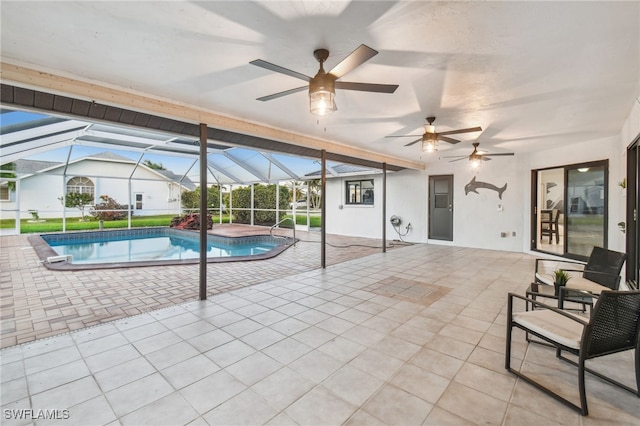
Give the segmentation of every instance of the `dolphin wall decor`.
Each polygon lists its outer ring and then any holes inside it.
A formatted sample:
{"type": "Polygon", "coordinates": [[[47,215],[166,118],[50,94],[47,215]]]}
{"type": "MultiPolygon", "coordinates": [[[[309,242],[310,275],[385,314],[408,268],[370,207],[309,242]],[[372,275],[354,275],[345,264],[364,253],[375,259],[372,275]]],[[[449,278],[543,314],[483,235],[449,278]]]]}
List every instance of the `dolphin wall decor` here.
{"type": "Polygon", "coordinates": [[[470,182],[465,186],[465,194],[466,196],[469,192],[473,192],[478,194],[477,189],[482,188],[492,190],[497,192],[499,199],[502,199],[502,195],[504,191],[505,191],[507,187],[507,183],[501,188],[489,183],[477,181],[475,175],[470,182]]]}

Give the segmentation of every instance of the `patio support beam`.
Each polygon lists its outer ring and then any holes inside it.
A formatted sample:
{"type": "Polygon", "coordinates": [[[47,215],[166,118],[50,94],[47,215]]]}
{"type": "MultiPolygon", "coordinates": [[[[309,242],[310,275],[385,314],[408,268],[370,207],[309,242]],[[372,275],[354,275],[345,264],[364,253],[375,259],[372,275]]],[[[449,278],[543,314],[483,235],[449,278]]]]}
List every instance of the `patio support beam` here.
{"type": "Polygon", "coordinates": [[[62,206],[63,210],[62,225],[62,233],[66,232],[66,209],[67,187],[67,171],[72,152],[73,148],[73,145],[71,145],[68,152],[63,171],[63,176],[62,183],[63,189],[62,206]]]}
{"type": "Polygon", "coordinates": [[[200,125],[200,204],[200,230],[199,234],[200,238],[199,273],[199,300],[207,300],[207,209],[207,125],[202,123],[200,125]]]}
{"type": "Polygon", "coordinates": [[[254,183],[252,183],[250,189],[250,195],[251,193],[250,202],[250,225],[253,226],[254,224],[254,211],[255,207],[254,192],[254,183]]]}
{"type": "Polygon", "coordinates": [[[321,150],[321,194],[322,192],[321,201],[321,266],[324,270],[326,267],[326,162],[327,154],[326,150],[321,150]]]}
{"type": "Polygon", "coordinates": [[[386,163],[382,163],[382,170],[383,174],[382,179],[382,252],[386,254],[386,205],[387,199],[386,195],[387,183],[387,167],[386,163]]]}

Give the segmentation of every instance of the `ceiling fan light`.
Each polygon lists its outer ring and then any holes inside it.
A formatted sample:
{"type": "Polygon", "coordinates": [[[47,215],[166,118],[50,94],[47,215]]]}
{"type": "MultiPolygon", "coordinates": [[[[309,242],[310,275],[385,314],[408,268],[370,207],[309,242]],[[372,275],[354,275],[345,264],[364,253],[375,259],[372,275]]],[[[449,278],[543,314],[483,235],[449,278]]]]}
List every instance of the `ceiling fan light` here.
{"type": "Polygon", "coordinates": [[[325,90],[318,90],[314,92],[309,92],[310,106],[310,112],[315,115],[323,116],[335,111],[337,108],[335,102],[335,93],[325,90]]]}
{"type": "Polygon", "coordinates": [[[482,163],[482,157],[479,155],[474,155],[472,154],[469,159],[470,163],[472,169],[477,169],[481,167],[482,163]]]}
{"type": "Polygon", "coordinates": [[[437,151],[437,140],[423,140],[422,143],[422,148],[423,152],[431,153],[432,152],[437,151]]]}
{"type": "Polygon", "coordinates": [[[431,125],[424,125],[425,133],[428,133],[435,134],[435,126],[431,125]]]}

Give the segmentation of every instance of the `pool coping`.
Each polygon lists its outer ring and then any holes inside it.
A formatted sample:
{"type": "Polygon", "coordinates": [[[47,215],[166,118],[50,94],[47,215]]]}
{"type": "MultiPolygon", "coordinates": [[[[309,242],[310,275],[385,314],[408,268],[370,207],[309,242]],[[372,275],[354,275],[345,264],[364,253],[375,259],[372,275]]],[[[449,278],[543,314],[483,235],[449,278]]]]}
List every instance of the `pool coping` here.
{"type": "MultiPolygon", "coordinates": [[[[50,257],[60,257],[39,234],[29,236],[27,239],[34,249],[42,264],[48,269],[56,271],[83,271],[90,270],[131,268],[170,265],[174,266],[179,265],[191,265],[200,263],[200,258],[190,259],[174,259],[147,261],[75,264],[66,260],[52,263],[46,260],[50,257]]],[[[300,240],[288,237],[278,236],[276,238],[281,238],[286,240],[286,244],[281,244],[267,252],[255,255],[220,257],[207,258],[207,263],[224,263],[254,261],[274,258],[300,240]]],[[[239,240],[254,237],[263,237],[268,236],[263,234],[238,236],[238,237],[209,235],[213,237],[219,237],[224,239],[239,240]]],[[[78,234],[87,233],[87,231],[80,231],[76,232],[70,232],[66,234],[78,234]]],[[[173,229],[168,227],[151,227],[154,229],[173,229]]],[[[199,233],[199,231],[182,230],[180,231],[199,233]]],[[[97,231],[89,231],[93,233],[97,231]]],[[[58,234],[58,232],[51,234],[58,234]]]]}

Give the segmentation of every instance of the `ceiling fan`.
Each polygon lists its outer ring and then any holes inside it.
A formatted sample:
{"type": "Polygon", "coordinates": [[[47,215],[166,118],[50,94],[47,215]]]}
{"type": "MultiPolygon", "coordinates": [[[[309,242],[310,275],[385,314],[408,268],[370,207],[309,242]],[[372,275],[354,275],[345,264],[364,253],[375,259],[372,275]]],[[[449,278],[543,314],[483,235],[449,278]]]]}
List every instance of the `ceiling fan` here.
{"type": "Polygon", "coordinates": [[[457,158],[449,161],[452,162],[459,161],[468,158],[471,163],[472,168],[476,168],[480,166],[482,161],[487,161],[491,160],[488,156],[513,156],[515,153],[495,153],[491,154],[484,151],[478,150],[479,142],[475,142],[472,144],[474,148],[473,152],[468,156],[465,155],[461,156],[448,156],[443,158],[457,158]]]}
{"type": "Polygon", "coordinates": [[[311,113],[318,115],[325,115],[337,109],[334,98],[336,89],[351,90],[381,93],[394,93],[398,85],[363,83],[336,81],[346,74],[378,54],[376,50],[362,44],[327,73],[323,68],[323,64],[329,56],[329,51],[325,49],[318,49],[314,51],[314,56],[320,64],[319,70],[313,78],[298,72],[258,59],[250,62],[250,64],[297,78],[306,81],[308,85],[261,97],[256,100],[267,101],[309,89],[309,93],[311,113]]]}
{"type": "Polygon", "coordinates": [[[422,141],[422,147],[424,152],[432,152],[437,150],[437,143],[439,140],[453,144],[459,143],[459,140],[448,137],[447,135],[471,132],[482,131],[481,126],[463,129],[453,130],[437,133],[433,124],[436,118],[434,117],[426,117],[428,124],[424,126],[425,128],[425,133],[421,135],[385,136],[388,137],[415,137],[419,136],[419,138],[405,145],[406,146],[411,146],[418,142],[422,141]]]}

